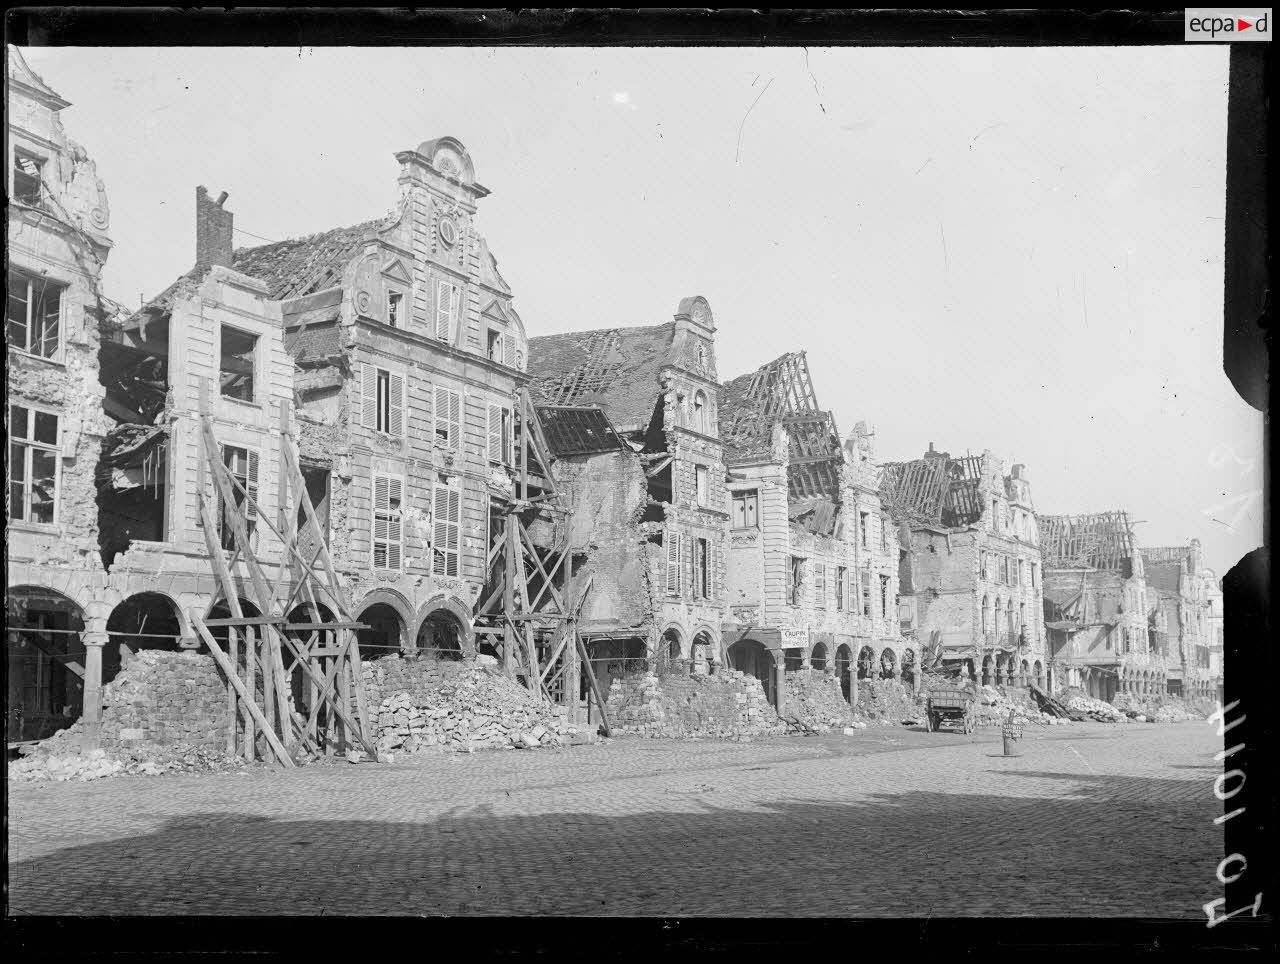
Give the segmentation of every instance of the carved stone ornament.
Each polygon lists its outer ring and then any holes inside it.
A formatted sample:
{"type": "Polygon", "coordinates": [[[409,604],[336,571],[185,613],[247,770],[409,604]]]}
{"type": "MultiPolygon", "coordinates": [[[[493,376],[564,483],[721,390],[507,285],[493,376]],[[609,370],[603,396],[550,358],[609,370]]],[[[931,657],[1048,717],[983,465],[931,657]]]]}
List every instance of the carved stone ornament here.
{"type": "Polygon", "coordinates": [[[355,304],[358,312],[362,314],[367,314],[371,308],[373,300],[370,292],[366,290],[360,290],[355,297],[355,304]]]}

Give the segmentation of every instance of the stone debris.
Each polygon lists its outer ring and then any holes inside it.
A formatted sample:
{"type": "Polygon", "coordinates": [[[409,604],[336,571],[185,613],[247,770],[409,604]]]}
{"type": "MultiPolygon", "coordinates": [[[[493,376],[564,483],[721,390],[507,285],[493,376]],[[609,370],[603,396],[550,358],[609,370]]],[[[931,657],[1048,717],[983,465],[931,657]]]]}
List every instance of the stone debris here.
{"type": "Polygon", "coordinates": [[[857,681],[857,704],[854,709],[855,717],[874,725],[892,725],[907,722],[923,722],[923,710],[914,692],[895,679],[863,679],[857,681]]]}
{"type": "Polygon", "coordinates": [[[367,685],[378,694],[385,693],[389,681],[406,687],[379,699],[374,721],[379,755],[397,752],[449,751],[468,752],[487,749],[531,749],[561,746],[571,742],[583,742],[580,728],[569,725],[566,708],[539,701],[524,686],[488,667],[468,663],[396,658],[386,657],[366,666],[367,685]]]}
{"type": "Polygon", "coordinates": [[[855,719],[853,708],[844,699],[838,678],[833,675],[817,670],[807,668],[786,672],[786,698],[785,709],[788,717],[793,717],[821,734],[848,727],[855,719]]]}
{"type": "Polygon", "coordinates": [[[1123,712],[1110,703],[1084,696],[1077,695],[1070,698],[1065,702],[1068,709],[1086,713],[1093,719],[1104,722],[1129,722],[1130,718],[1123,712]]]}
{"type": "Polygon", "coordinates": [[[240,770],[249,766],[244,760],[207,747],[179,743],[165,748],[147,747],[129,751],[97,749],[85,753],[67,741],[56,743],[48,739],[27,756],[9,763],[8,774],[10,782],[86,781],[124,774],[141,775],[160,775],[174,773],[216,773],[240,770]]]}
{"type": "Polygon", "coordinates": [[[661,677],[649,672],[613,678],[607,700],[607,710],[615,733],[662,738],[720,738],[747,742],[754,736],[786,733],[787,728],[769,702],[759,681],[749,674],[736,670],[723,670],[712,675],[672,676],[661,677]]]}

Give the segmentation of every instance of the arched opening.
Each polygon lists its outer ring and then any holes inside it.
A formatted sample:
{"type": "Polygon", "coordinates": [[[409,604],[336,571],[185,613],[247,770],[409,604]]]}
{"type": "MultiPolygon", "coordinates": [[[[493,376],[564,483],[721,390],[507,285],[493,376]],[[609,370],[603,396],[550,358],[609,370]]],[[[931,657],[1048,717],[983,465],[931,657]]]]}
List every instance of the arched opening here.
{"type": "Polygon", "coordinates": [[[465,628],[455,613],[448,609],[440,608],[429,613],[419,628],[416,639],[416,649],[419,654],[429,659],[456,661],[462,660],[464,655],[462,642],[465,637],[465,628]]]}
{"type": "Polygon", "coordinates": [[[43,739],[72,724],[82,715],[85,657],[83,612],[72,600],[58,592],[38,587],[23,586],[10,589],[7,594],[7,739],[12,742],[43,739]]]}
{"type": "Polygon", "coordinates": [[[1033,665],[1034,676],[1036,686],[1042,689],[1044,688],[1044,679],[1043,666],[1040,660],[1036,660],[1033,665]]]}
{"type": "Polygon", "coordinates": [[[775,662],[773,654],[759,641],[743,638],[729,647],[728,656],[731,668],[751,675],[760,681],[769,702],[776,707],[774,670],[775,662]]]}
{"type": "Polygon", "coordinates": [[[910,649],[906,649],[903,654],[902,662],[901,677],[903,683],[913,690],[915,688],[916,680],[915,666],[916,664],[916,656],[914,650],[910,649]]]}
{"type": "Polygon", "coordinates": [[[836,648],[835,663],[835,670],[840,683],[842,693],[846,702],[852,702],[852,678],[853,654],[851,648],[846,644],[842,644],[836,648]]]}
{"type": "Polygon", "coordinates": [[[132,655],[141,649],[179,651],[182,628],[176,604],[168,597],[159,593],[147,592],[130,596],[115,607],[107,621],[108,640],[102,655],[102,681],[104,685],[113,680],[132,655]]]}
{"type": "Polygon", "coordinates": [[[1029,661],[1025,659],[1021,661],[1020,670],[1020,674],[1018,680],[1018,685],[1024,687],[1028,685],[1030,674],[1030,666],[1029,661]]]}
{"type": "Polygon", "coordinates": [[[692,670],[697,675],[705,675],[709,672],[713,658],[713,652],[714,642],[710,634],[704,630],[696,635],[691,645],[692,670]]]}
{"type": "Polygon", "coordinates": [[[995,657],[994,672],[994,685],[1000,686],[1005,681],[1006,667],[1006,657],[1002,652],[995,657]]]}
{"type": "Polygon", "coordinates": [[[862,680],[871,678],[875,672],[875,664],[876,660],[874,650],[869,646],[863,646],[859,651],[857,663],[857,679],[862,680]]]}
{"type": "Polygon", "coordinates": [[[356,631],[361,659],[365,662],[401,653],[401,643],[405,627],[402,618],[395,608],[386,603],[374,603],[361,611],[357,618],[357,622],[366,624],[368,628],[356,631]]]}
{"type": "MultiPolygon", "coordinates": [[[[642,639],[632,637],[623,639],[595,639],[584,642],[590,659],[591,666],[603,695],[606,699],[614,679],[637,673],[644,673],[648,667],[648,656],[646,644],[642,639]]],[[[590,690],[587,674],[583,672],[580,681],[579,701],[588,701],[590,690]]]]}
{"type": "Polygon", "coordinates": [[[885,680],[896,678],[897,663],[897,659],[896,655],[892,649],[886,647],[882,652],[880,658],[880,679],[885,680]]]}
{"type": "Polygon", "coordinates": [[[983,685],[992,685],[994,681],[992,676],[994,663],[991,656],[987,655],[983,660],[982,665],[982,676],[981,680],[983,685]]]}
{"type": "Polygon", "coordinates": [[[663,632],[654,655],[654,668],[656,673],[663,676],[682,673],[684,669],[682,637],[677,627],[669,627],[663,632]]]}
{"type": "Polygon", "coordinates": [[[793,672],[804,668],[803,650],[798,647],[783,649],[784,665],[785,672],[793,672]]]}
{"type": "MultiPolygon", "coordinates": [[[[211,619],[225,619],[232,618],[233,614],[230,606],[224,598],[220,598],[209,611],[206,618],[211,619]]],[[[226,652],[231,629],[225,626],[210,626],[209,631],[226,652]]],[[[238,601],[243,617],[249,618],[261,615],[259,609],[250,601],[241,597],[238,601]]],[[[243,635],[243,629],[237,628],[237,640],[243,635]]]]}
{"type": "Polygon", "coordinates": [[[813,669],[823,671],[827,668],[828,652],[827,647],[825,643],[819,642],[814,645],[811,653],[810,662],[813,669]]]}

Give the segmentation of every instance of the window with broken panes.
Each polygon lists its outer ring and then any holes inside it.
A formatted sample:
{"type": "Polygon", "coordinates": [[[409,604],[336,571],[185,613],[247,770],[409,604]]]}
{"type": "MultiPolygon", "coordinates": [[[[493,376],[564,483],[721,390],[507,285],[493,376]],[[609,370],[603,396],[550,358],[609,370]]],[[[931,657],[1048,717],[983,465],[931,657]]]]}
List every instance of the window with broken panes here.
{"type": "Polygon", "coordinates": [[[59,424],[58,415],[12,403],[8,408],[9,454],[8,474],[9,490],[9,520],[52,525],[56,520],[58,473],[59,424]]]}
{"type": "Polygon", "coordinates": [[[837,567],[836,572],[835,593],[836,591],[836,610],[843,611],[846,607],[846,601],[848,589],[848,571],[846,567],[837,567]]]}
{"type": "Polygon", "coordinates": [[[222,396],[249,402],[254,401],[255,395],[256,354],[257,336],[223,324],[220,331],[220,392],[222,396]]]}
{"type": "Polygon", "coordinates": [[[732,527],[737,528],[758,528],[758,490],[751,490],[743,492],[734,493],[732,503],[732,527]]]}
{"type": "Polygon", "coordinates": [[[64,286],[11,269],[8,274],[8,287],[6,313],[6,342],[11,348],[45,358],[57,357],[60,341],[64,286]]]}
{"type": "Polygon", "coordinates": [[[820,608],[825,608],[827,599],[826,572],[826,567],[824,563],[815,563],[813,569],[814,578],[813,579],[815,595],[816,596],[815,605],[820,608]]]}
{"type": "Polygon", "coordinates": [[[437,442],[447,448],[461,450],[461,399],[459,393],[438,387],[434,390],[434,431],[437,442]]]}
{"type": "Polygon", "coordinates": [[[872,602],[870,573],[861,573],[861,579],[862,599],[863,615],[866,617],[872,617],[872,602]]]}

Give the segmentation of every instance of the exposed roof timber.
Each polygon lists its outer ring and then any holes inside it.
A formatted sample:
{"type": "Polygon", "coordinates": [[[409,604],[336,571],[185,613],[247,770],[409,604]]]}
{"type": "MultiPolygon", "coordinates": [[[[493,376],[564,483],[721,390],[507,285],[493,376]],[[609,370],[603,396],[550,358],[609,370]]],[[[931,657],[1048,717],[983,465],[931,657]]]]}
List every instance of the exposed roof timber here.
{"type": "Polygon", "coordinates": [[[1134,543],[1131,524],[1123,510],[1102,513],[1072,516],[1037,516],[1042,556],[1046,568],[1070,568],[1121,569],[1134,553],[1134,543]]]}

